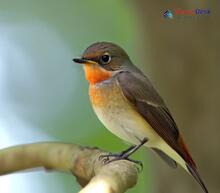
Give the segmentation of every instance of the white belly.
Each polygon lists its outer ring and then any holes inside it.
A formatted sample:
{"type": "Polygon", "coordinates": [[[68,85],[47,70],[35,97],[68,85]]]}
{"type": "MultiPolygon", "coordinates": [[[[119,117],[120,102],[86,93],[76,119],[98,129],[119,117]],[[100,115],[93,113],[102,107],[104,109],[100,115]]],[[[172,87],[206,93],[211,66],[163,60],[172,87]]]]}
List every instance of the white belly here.
{"type": "Polygon", "coordinates": [[[112,104],[106,108],[93,107],[99,119],[104,125],[107,129],[120,138],[130,143],[135,144],[139,144],[142,139],[146,138],[150,141],[146,142],[149,147],[153,141],[153,143],[160,139],[159,135],[155,132],[147,122],[136,112],[129,106],[120,103],[120,105],[116,105],[112,104]]]}
{"type": "Polygon", "coordinates": [[[102,110],[98,108],[94,108],[94,109],[100,120],[105,126],[107,129],[120,138],[132,144],[136,145],[140,143],[140,140],[142,140],[146,137],[148,140],[144,146],[157,148],[163,151],[172,158],[179,163],[182,167],[188,171],[186,167],[185,162],[164,140],[155,132],[149,124],[135,113],[127,113],[129,112],[123,109],[118,109],[118,113],[114,113],[106,115],[102,110]]]}

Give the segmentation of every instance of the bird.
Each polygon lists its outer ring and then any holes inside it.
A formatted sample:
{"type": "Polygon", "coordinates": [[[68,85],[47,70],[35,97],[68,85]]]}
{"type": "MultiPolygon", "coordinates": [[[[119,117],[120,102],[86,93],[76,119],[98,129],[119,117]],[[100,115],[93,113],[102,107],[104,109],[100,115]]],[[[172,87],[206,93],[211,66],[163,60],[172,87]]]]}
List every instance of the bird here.
{"type": "Polygon", "coordinates": [[[209,193],[199,174],[196,164],[191,156],[174,119],[164,101],[149,79],[139,68],[134,65],[125,50],[116,44],[109,42],[96,42],[86,48],[81,57],[72,59],[75,63],[82,64],[85,72],[85,76],[89,83],[89,95],[92,106],[98,118],[108,130],[123,140],[131,144],[132,146],[118,154],[109,154],[105,157],[115,157],[109,162],[117,160],[124,159],[140,164],[140,161],[132,160],[129,156],[143,146],[147,147],[153,150],[171,167],[176,168],[178,164],[184,168],[189,174],[191,174],[200,185],[205,193],[209,193]]]}

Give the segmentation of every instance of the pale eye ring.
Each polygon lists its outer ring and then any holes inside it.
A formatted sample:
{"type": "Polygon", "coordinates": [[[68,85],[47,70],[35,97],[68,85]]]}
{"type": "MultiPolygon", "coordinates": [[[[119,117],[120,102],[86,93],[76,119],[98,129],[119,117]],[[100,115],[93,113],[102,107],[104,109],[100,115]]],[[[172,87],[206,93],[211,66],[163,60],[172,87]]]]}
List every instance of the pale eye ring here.
{"type": "Polygon", "coordinates": [[[101,56],[100,61],[102,64],[108,64],[111,60],[111,56],[107,53],[105,53],[101,56]]]}

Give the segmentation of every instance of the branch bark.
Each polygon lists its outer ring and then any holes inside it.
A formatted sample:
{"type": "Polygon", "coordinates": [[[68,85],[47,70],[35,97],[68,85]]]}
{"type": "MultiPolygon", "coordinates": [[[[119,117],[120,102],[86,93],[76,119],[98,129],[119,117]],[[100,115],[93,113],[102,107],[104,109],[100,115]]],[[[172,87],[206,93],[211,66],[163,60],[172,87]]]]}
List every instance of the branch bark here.
{"type": "Polygon", "coordinates": [[[18,171],[34,168],[42,167],[48,170],[54,170],[67,172],[71,172],[76,178],[79,184],[83,187],[79,193],[94,193],[98,192],[103,193],[122,193],[136,184],[138,176],[138,170],[134,164],[125,160],[117,161],[108,164],[104,164],[99,160],[99,156],[105,152],[97,148],[84,147],[72,144],[54,143],[36,143],[32,144],[16,146],[0,150],[0,175],[9,174],[18,171]]]}

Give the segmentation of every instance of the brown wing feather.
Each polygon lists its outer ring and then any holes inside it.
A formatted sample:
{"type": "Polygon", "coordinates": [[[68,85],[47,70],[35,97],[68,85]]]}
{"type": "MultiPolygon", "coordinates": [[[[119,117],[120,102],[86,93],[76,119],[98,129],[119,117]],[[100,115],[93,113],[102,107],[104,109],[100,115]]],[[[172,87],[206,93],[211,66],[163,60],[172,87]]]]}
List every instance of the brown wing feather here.
{"type": "Polygon", "coordinates": [[[163,101],[157,92],[153,87],[150,81],[144,75],[139,73],[125,72],[121,72],[118,76],[118,81],[125,97],[134,105],[136,109],[145,119],[151,126],[167,143],[169,145],[187,162],[195,166],[195,164],[192,159],[186,147],[183,143],[182,138],[181,138],[176,124],[169,111],[165,105],[163,101]]]}

